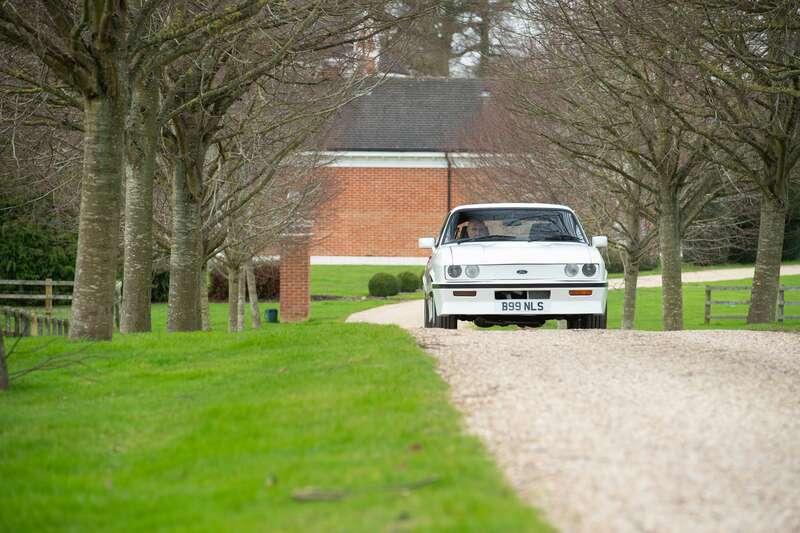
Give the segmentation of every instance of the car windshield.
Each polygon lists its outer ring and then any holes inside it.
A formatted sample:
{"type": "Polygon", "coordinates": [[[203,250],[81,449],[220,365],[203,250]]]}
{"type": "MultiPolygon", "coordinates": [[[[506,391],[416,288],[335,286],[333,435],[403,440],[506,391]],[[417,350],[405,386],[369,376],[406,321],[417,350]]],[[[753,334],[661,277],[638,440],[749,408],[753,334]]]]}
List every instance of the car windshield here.
{"type": "Polygon", "coordinates": [[[564,209],[550,208],[485,208],[481,209],[468,209],[456,211],[450,219],[444,233],[443,243],[457,243],[483,241],[530,241],[573,242],[587,243],[586,237],[577,219],[573,213],[564,209]]]}

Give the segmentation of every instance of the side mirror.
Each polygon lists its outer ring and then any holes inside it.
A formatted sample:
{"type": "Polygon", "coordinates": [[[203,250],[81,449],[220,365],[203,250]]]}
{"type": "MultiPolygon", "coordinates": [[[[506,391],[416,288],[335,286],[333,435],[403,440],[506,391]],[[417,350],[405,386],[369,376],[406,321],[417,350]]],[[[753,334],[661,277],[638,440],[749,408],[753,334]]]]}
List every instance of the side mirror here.
{"type": "Polygon", "coordinates": [[[598,248],[604,248],[608,246],[608,240],[606,236],[596,236],[592,237],[592,246],[598,248]]]}
{"type": "Polygon", "coordinates": [[[435,248],[435,239],[432,237],[423,237],[418,239],[418,244],[419,248],[426,249],[431,249],[435,248]]]}

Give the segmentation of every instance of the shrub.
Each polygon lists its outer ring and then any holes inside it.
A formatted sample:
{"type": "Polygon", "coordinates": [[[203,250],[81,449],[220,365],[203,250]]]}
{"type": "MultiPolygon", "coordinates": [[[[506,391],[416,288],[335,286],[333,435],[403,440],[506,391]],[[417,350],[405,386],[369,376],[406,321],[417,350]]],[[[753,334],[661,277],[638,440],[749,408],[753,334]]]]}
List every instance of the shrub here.
{"type": "Polygon", "coordinates": [[[151,289],[151,303],[165,303],[168,301],[169,289],[169,271],[159,272],[154,274],[151,289]]]}
{"type": "Polygon", "coordinates": [[[45,227],[22,221],[0,218],[0,279],[42,280],[48,278],[56,280],[72,280],[74,276],[75,258],[77,242],[77,235],[71,231],[45,227]]]}
{"type": "Polygon", "coordinates": [[[398,280],[395,276],[387,273],[376,273],[370,280],[368,286],[370,295],[380,297],[392,296],[398,294],[400,288],[398,280]]]}
{"type": "Polygon", "coordinates": [[[421,286],[421,277],[409,271],[405,271],[400,273],[397,277],[398,279],[400,292],[408,293],[417,291],[421,286]]]}
{"type": "MultiPolygon", "coordinates": [[[[255,265],[254,271],[256,282],[257,293],[260,300],[277,300],[279,297],[280,275],[279,267],[276,263],[266,262],[255,265]]],[[[211,271],[209,290],[209,299],[213,301],[227,301],[228,295],[228,284],[226,274],[218,270],[211,271]]]]}

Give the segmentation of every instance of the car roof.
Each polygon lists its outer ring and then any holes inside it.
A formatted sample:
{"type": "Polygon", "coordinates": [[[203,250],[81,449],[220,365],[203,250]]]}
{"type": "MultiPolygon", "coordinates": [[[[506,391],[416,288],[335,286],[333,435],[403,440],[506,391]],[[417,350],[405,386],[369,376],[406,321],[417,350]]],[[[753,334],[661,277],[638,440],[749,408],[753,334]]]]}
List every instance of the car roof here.
{"type": "Polygon", "coordinates": [[[506,208],[529,208],[552,209],[562,209],[575,213],[572,209],[566,206],[557,204],[535,203],[487,203],[483,204],[473,204],[461,205],[454,208],[451,212],[468,209],[478,209],[497,208],[501,209],[506,208]]]}

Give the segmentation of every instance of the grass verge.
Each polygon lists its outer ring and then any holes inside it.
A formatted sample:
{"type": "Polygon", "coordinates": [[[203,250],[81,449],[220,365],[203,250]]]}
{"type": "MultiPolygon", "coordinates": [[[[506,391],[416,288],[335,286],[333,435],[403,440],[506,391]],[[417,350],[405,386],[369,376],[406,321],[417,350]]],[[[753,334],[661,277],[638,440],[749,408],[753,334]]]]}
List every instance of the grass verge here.
{"type": "MultiPolygon", "coordinates": [[[[713,319],[708,325],[704,324],[705,285],[726,286],[742,286],[746,290],[736,291],[712,292],[712,298],[716,300],[748,300],[750,295],[751,278],[741,280],[683,284],[684,329],[762,329],[792,331],[800,331],[800,320],[788,320],[782,325],[776,323],[752,326],[746,324],[744,319],[713,319]]],[[[637,294],[636,329],[647,330],[662,330],[661,320],[662,307],[661,288],[639,288],[637,294]]],[[[623,296],[623,290],[611,290],[608,297],[608,328],[613,329],[619,328],[621,323],[623,296]]],[[[748,305],[731,306],[713,305],[712,316],[723,315],[738,315],[743,316],[747,314],[748,305]]],[[[781,284],[789,286],[800,286],[800,275],[781,276],[781,284]]],[[[800,306],[786,307],[786,315],[800,315],[800,306]]],[[[800,301],[800,292],[787,293],[787,300],[800,301]]]]}
{"type": "Polygon", "coordinates": [[[155,333],[116,337],[112,343],[76,344],[58,339],[25,339],[10,360],[12,372],[49,356],[79,352],[88,365],[29,375],[0,398],[0,531],[88,530],[285,531],[375,531],[388,530],[517,531],[546,530],[533,511],[520,503],[476,439],[463,435],[458,415],[447,402],[446,387],[433,371],[433,361],[419,350],[409,335],[397,328],[340,323],[347,314],[381,303],[374,301],[313,303],[311,321],[303,324],[268,324],[261,330],[232,334],[224,333],[226,306],[212,305],[212,316],[217,332],[167,335],[163,330],[165,306],[154,307],[155,333]],[[341,500],[298,503],[292,495],[313,486],[317,495],[341,496],[341,500]],[[408,485],[433,480],[430,484],[411,490],[408,485]]]}

